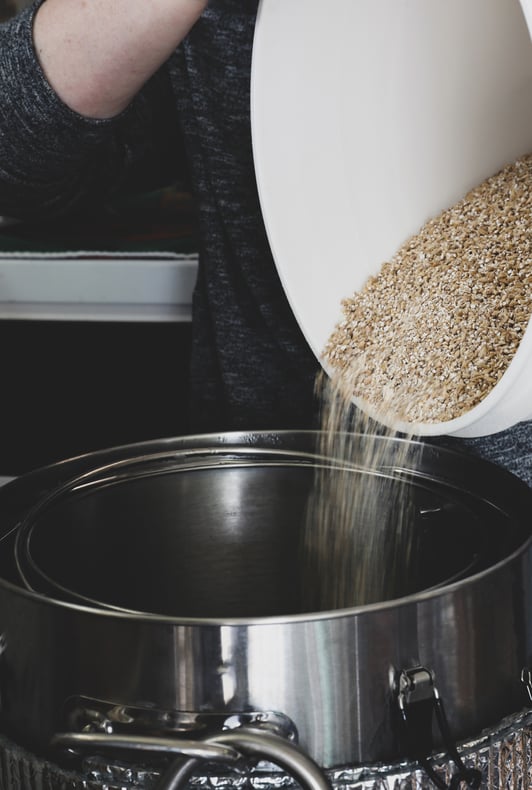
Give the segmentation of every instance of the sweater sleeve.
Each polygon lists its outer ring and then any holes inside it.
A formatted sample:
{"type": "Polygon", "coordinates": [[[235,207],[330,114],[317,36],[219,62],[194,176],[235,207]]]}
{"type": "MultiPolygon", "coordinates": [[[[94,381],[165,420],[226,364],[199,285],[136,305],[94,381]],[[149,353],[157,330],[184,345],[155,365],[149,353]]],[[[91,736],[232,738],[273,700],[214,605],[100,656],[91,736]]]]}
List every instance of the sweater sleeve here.
{"type": "Polygon", "coordinates": [[[130,189],[137,181],[139,188],[155,186],[163,172],[167,180],[173,168],[168,160],[172,146],[172,129],[177,135],[177,120],[171,116],[164,70],[157,73],[126,110],[116,118],[100,120],[83,117],[64,104],[49,84],[42,70],[33,45],[32,29],[35,12],[44,0],[37,0],[35,4],[0,26],[0,215],[23,218],[39,218],[57,216],[100,201],[126,185],[130,189]]]}

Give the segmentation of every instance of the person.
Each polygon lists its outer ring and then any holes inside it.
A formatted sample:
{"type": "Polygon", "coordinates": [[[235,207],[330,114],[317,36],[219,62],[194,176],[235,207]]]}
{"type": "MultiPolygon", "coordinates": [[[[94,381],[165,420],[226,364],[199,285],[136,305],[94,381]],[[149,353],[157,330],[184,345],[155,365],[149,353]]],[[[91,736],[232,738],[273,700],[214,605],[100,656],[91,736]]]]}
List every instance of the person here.
{"type": "MultiPolygon", "coordinates": [[[[190,380],[190,428],[197,432],[319,427],[314,383],[319,367],[297,324],[280,283],[265,232],[254,174],[249,106],[252,45],[259,0],[94,0],[38,0],[0,28],[0,213],[24,218],[67,215],[125,189],[143,189],[172,180],[185,161],[198,204],[201,244],[198,278],[193,300],[193,332],[190,380]]],[[[492,437],[458,441],[460,446],[506,467],[532,485],[532,422],[523,423],[492,437]]]]}
{"type": "Polygon", "coordinates": [[[257,0],[185,0],[116,0],[85,3],[68,0],[47,0],[30,6],[3,26],[0,33],[0,141],[0,214],[28,218],[65,215],[125,189],[141,190],[172,182],[182,165],[184,148],[190,181],[197,198],[201,244],[198,280],[193,299],[193,331],[190,379],[190,430],[195,433],[225,430],[301,428],[312,423],[314,410],[313,381],[318,364],[306,345],[279,282],[262,221],[253,168],[249,109],[251,57],[257,0]]]}

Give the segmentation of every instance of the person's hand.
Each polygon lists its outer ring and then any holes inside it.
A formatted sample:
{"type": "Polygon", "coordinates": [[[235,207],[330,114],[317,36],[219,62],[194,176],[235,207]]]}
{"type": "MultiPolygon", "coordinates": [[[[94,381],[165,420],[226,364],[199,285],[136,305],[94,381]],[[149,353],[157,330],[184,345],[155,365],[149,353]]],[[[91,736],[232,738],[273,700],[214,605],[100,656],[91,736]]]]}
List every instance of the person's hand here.
{"type": "Polygon", "coordinates": [[[46,77],[60,98],[77,113],[94,118],[108,118],[120,113],[129,103],[137,91],[168,57],[198,19],[207,4],[207,0],[89,0],[46,0],[36,14],[34,28],[35,47],[46,77]]]}

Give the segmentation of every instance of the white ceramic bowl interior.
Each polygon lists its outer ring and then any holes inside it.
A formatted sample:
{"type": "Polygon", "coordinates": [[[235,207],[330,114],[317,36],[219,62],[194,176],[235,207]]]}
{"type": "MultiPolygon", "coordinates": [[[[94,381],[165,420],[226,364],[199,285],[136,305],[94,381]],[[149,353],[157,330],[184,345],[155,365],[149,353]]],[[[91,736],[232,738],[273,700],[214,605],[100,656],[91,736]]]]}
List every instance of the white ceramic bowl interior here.
{"type": "MultiPolygon", "coordinates": [[[[263,215],[277,268],[292,308],[306,338],[318,359],[341,314],[341,300],[357,290],[425,221],[461,199],[467,191],[521,155],[532,152],[532,44],[519,0],[326,0],[261,0],[256,28],[252,72],[252,125],[255,166],[263,215]]],[[[505,376],[483,402],[463,416],[449,422],[416,426],[416,433],[473,436],[494,433],[532,415],[532,331],[530,326],[505,376]]]]}

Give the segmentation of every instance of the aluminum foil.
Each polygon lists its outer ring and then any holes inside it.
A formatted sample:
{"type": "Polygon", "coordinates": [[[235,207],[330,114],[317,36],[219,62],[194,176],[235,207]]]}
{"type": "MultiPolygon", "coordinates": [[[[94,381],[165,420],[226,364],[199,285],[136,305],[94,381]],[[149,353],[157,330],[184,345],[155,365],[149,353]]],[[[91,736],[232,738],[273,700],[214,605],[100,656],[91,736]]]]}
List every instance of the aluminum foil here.
{"type": "MultiPolygon", "coordinates": [[[[159,770],[139,764],[110,762],[98,757],[85,758],[81,771],[69,771],[53,763],[38,758],[6,738],[0,735],[0,790],[135,790],[155,790],[160,774],[159,770]]],[[[529,790],[532,786],[532,712],[527,710],[506,718],[493,729],[485,730],[476,738],[459,745],[460,756],[467,767],[479,770],[482,776],[481,790],[529,790]]],[[[434,785],[424,770],[414,763],[404,762],[387,765],[371,765],[342,768],[326,772],[334,790],[433,790],[434,785]]],[[[190,790],[280,790],[298,786],[290,776],[269,763],[261,763],[223,771],[207,765],[202,774],[192,777],[188,786],[190,790]]],[[[431,764],[446,785],[450,782],[456,766],[443,755],[435,755],[431,764]]]]}

